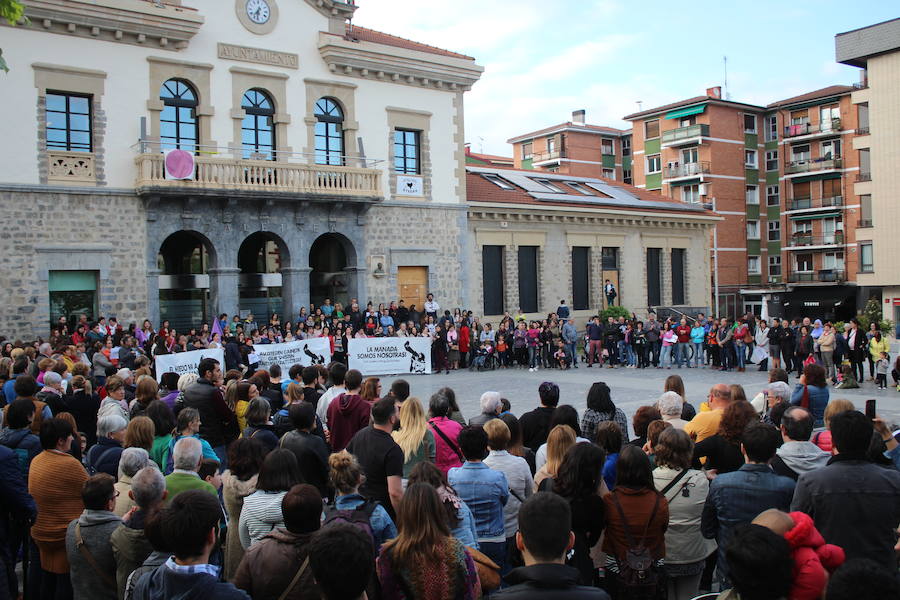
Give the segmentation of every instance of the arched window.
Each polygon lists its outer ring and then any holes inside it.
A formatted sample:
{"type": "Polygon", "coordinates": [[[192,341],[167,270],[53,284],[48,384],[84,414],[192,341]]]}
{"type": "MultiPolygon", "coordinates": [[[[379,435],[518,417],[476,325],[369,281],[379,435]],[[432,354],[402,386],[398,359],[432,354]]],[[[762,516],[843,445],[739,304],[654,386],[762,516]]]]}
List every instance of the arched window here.
{"type": "Polygon", "coordinates": [[[242,124],[242,140],[243,158],[248,159],[252,158],[268,160],[275,160],[275,133],[273,120],[275,113],[274,104],[271,98],[264,90],[252,89],[244,93],[241,106],[245,113],[242,124]]]}
{"type": "Polygon", "coordinates": [[[317,164],[338,165],[343,165],[344,145],[342,125],[343,121],[343,114],[341,108],[337,102],[329,98],[321,98],[315,104],[315,116],[317,121],[315,127],[315,159],[317,164]]]}
{"type": "Polygon", "coordinates": [[[198,143],[198,122],[196,111],[198,104],[196,91],[186,82],[176,79],[170,79],[163,84],[160,91],[160,98],[163,102],[164,106],[160,116],[160,127],[161,149],[165,150],[177,148],[196,152],[198,143]]]}

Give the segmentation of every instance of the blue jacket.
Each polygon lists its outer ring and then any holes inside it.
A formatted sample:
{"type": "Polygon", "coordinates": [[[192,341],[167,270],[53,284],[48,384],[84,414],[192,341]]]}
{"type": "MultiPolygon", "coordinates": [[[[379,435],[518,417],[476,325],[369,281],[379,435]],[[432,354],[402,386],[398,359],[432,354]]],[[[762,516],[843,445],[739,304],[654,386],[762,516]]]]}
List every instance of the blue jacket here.
{"type": "Polygon", "coordinates": [[[699,325],[695,325],[691,330],[690,334],[692,343],[703,343],[705,339],[706,335],[706,330],[703,326],[699,325]]]}
{"type": "Polygon", "coordinates": [[[505,539],[504,516],[504,507],[509,497],[509,486],[504,473],[490,468],[482,462],[474,463],[467,461],[462,466],[451,468],[448,473],[448,481],[472,512],[479,541],[486,541],[494,539],[505,539]]]}
{"type": "Polygon", "coordinates": [[[794,490],[795,483],[792,479],[777,475],[768,465],[758,464],[744,464],[739,470],[719,475],[710,483],[710,489],[702,512],[701,531],[704,537],[717,540],[719,560],[718,566],[726,574],[725,548],[735,527],[741,524],[749,523],[760,513],[772,507],[789,513],[794,490]]]}
{"type": "Polygon", "coordinates": [[[7,519],[11,516],[32,522],[36,516],[36,504],[27,490],[25,479],[19,468],[17,455],[12,451],[4,446],[0,446],[0,479],[3,483],[0,487],[0,539],[8,539],[7,524],[7,519]]]}
{"type": "Polygon", "coordinates": [[[2,387],[2,393],[5,398],[5,404],[11,404],[15,400],[17,396],[14,390],[15,378],[11,378],[4,383],[2,387]]]}
{"type": "MultiPolygon", "coordinates": [[[[168,452],[166,455],[166,464],[164,470],[165,475],[171,474],[174,470],[174,447],[176,442],[185,436],[177,435],[179,436],[173,436],[169,443],[168,452]]],[[[220,460],[207,440],[201,438],[199,434],[195,434],[192,436],[201,442],[202,454],[203,459],[208,459],[220,462],[220,460]]]]}
{"type": "Polygon", "coordinates": [[[124,449],[120,443],[108,437],[103,437],[98,439],[97,444],[93,446],[88,450],[85,461],[89,474],[106,473],[117,479],[118,477],[118,468],[119,460],[124,449]]]}
{"type": "Polygon", "coordinates": [[[202,572],[187,574],[173,571],[164,564],[155,570],[142,576],[134,588],[133,600],[250,600],[250,596],[230,583],[220,581],[212,575],[202,572]]]}
{"type": "Polygon", "coordinates": [[[464,546],[472,548],[479,549],[479,545],[477,539],[477,532],[475,526],[474,517],[471,511],[464,502],[460,502],[460,506],[458,513],[459,522],[456,528],[451,531],[452,536],[459,540],[464,546]]]}
{"type": "MultiPolygon", "coordinates": [[[[809,385],[807,387],[809,394],[809,408],[815,420],[815,426],[820,427],[824,426],[824,413],[830,397],[830,391],[828,387],[820,387],[809,385]]],[[[800,384],[797,384],[792,394],[790,402],[792,405],[799,406],[802,402],[804,386],[800,384]]]]}
{"type": "MultiPolygon", "coordinates": [[[[398,534],[395,524],[384,507],[379,504],[372,513],[369,520],[374,538],[376,554],[384,543],[398,536],[398,534]]],[[[339,510],[353,510],[364,504],[365,498],[358,493],[339,496],[335,499],[335,507],[339,510]]]]}
{"type": "Polygon", "coordinates": [[[25,427],[20,429],[15,429],[5,428],[0,431],[0,445],[4,446],[12,450],[17,457],[19,466],[27,483],[28,472],[32,459],[42,451],[40,440],[37,436],[31,433],[30,427],[25,427]]]}

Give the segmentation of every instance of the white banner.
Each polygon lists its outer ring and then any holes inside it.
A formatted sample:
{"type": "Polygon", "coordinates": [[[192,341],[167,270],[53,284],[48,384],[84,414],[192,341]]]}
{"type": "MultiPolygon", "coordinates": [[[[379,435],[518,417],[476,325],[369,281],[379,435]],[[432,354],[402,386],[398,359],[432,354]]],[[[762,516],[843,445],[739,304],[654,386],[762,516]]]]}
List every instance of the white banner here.
{"type": "Polygon", "coordinates": [[[431,338],[406,338],[386,337],[384,338],[354,338],[349,341],[348,359],[350,369],[357,369],[364,375],[419,374],[431,374],[431,338]]]}
{"type": "Polygon", "coordinates": [[[277,344],[257,344],[253,346],[254,352],[257,356],[259,361],[258,369],[268,370],[271,365],[277,364],[282,368],[283,376],[286,377],[290,367],[296,364],[307,366],[314,364],[320,364],[327,365],[331,361],[330,342],[327,338],[322,337],[277,344]]]}
{"type": "Polygon", "coordinates": [[[157,381],[161,381],[162,374],[168,372],[174,372],[180,375],[187,373],[197,373],[200,360],[204,358],[212,358],[218,360],[224,372],[224,351],[220,348],[208,349],[161,355],[157,355],[155,358],[157,381]]]}

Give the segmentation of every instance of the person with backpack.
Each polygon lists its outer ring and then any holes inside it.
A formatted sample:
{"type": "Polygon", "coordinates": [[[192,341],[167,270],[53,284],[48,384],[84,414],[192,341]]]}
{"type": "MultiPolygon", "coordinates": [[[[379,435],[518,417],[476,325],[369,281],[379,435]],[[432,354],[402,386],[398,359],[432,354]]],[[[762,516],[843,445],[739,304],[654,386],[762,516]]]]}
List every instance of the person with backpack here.
{"type": "Polygon", "coordinates": [[[618,458],[615,489],[604,498],[604,507],[607,523],[602,549],[607,555],[606,569],[607,589],[615,600],[655,600],[665,598],[666,586],[663,568],[663,560],[666,552],[665,535],[669,519],[668,501],[655,489],[650,461],[646,454],[638,446],[626,445],[621,451],[618,458]]]}
{"type": "Polygon", "coordinates": [[[0,432],[0,445],[7,447],[14,452],[20,470],[27,484],[28,472],[32,459],[41,452],[40,439],[31,432],[32,421],[35,415],[35,407],[33,401],[28,398],[17,398],[8,407],[5,418],[6,425],[0,432]]]}
{"type": "Polygon", "coordinates": [[[324,525],[336,522],[350,523],[368,534],[377,552],[385,542],[397,536],[397,530],[393,520],[383,506],[376,501],[368,500],[358,493],[363,480],[362,468],[354,455],[344,449],[329,456],[329,480],[335,491],[335,499],[333,504],[326,507],[324,525]]]}

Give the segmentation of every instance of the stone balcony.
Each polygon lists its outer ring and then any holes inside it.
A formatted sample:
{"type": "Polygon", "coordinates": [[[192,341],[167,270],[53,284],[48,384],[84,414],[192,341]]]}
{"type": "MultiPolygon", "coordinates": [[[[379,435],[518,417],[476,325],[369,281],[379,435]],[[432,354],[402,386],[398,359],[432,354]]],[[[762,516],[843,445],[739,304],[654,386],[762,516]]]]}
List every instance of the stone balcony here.
{"type": "Polygon", "coordinates": [[[135,187],[140,194],[160,194],[173,193],[203,195],[254,196],[278,197],[282,195],[316,197],[327,199],[365,200],[373,201],[383,197],[382,170],[374,168],[324,165],[298,162],[239,159],[228,157],[196,156],[193,178],[186,179],[167,179],[163,153],[139,153],[135,159],[137,170],[135,187]]]}

